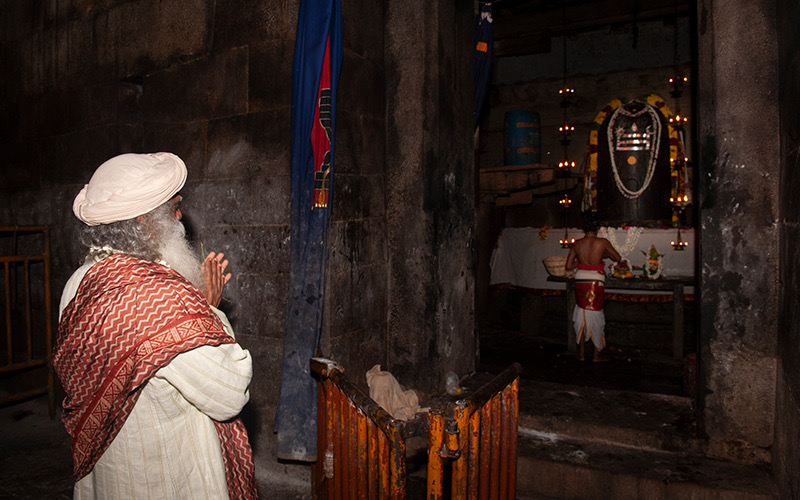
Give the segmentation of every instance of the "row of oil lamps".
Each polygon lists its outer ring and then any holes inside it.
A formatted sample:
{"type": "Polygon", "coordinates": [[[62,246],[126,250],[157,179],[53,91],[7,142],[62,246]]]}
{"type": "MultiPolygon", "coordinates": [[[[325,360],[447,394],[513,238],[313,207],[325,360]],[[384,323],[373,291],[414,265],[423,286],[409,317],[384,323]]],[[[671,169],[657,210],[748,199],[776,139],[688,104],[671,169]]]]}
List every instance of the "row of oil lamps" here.
{"type": "MultiPolygon", "coordinates": [[[[687,241],[682,240],[681,236],[680,227],[677,233],[677,241],[671,241],[670,243],[674,250],[679,251],[683,251],[688,245],[687,241]]],[[[568,231],[566,227],[564,237],[564,238],[559,240],[559,243],[562,248],[570,248],[575,242],[575,238],[569,238],[568,231]]]]}
{"type": "MultiPolygon", "coordinates": [[[[681,235],[680,229],[678,229],[677,237],[677,241],[671,241],[670,243],[674,250],[679,251],[683,251],[688,245],[687,241],[682,240],[681,235]]],[[[559,240],[559,243],[562,248],[570,248],[575,242],[575,238],[569,238],[568,232],[566,228],[565,229],[564,238],[559,240]]]]}

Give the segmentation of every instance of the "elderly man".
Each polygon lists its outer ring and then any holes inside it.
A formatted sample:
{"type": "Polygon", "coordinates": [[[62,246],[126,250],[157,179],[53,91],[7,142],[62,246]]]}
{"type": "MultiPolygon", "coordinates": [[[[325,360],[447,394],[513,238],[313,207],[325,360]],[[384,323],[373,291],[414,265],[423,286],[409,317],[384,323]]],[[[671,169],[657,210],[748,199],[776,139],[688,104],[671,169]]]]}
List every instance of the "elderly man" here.
{"type": "Polygon", "coordinates": [[[223,255],[211,253],[201,263],[188,245],[181,219],[179,191],[186,180],[187,169],[179,157],[169,153],[119,155],[102,164],[74,200],[73,212],[85,225],[84,239],[89,251],[85,262],[67,282],[61,300],[59,329],[52,362],[66,392],[62,420],[71,436],[74,465],[74,498],[141,498],[178,499],[257,498],[252,454],[244,427],[237,416],[249,397],[248,387],[252,374],[251,354],[240,347],[224,314],[217,309],[224,286],[230,278],[223,255]]]}

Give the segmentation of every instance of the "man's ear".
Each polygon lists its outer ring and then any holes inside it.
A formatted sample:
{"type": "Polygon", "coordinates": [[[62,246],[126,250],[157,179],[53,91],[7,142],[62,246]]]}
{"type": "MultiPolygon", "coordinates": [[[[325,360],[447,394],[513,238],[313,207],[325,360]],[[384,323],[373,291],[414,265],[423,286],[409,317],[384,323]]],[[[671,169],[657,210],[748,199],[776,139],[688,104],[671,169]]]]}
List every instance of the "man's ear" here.
{"type": "Polygon", "coordinates": [[[151,224],[147,217],[144,215],[139,215],[141,216],[137,216],[135,220],[139,223],[142,228],[152,237],[153,236],[153,232],[151,224]]]}

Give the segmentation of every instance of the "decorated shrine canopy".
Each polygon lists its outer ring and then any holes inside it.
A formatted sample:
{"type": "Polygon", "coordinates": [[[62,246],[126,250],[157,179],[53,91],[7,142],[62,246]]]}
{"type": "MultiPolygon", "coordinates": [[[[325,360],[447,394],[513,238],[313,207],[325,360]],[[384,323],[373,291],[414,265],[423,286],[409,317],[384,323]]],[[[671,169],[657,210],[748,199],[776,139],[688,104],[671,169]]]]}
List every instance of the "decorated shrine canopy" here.
{"type": "Polygon", "coordinates": [[[648,94],[635,99],[620,98],[613,100],[599,113],[591,124],[587,152],[587,166],[584,176],[583,209],[595,212],[603,223],[614,225],[624,223],[662,225],[667,223],[678,224],[679,210],[689,202],[686,174],[686,162],[681,128],[671,125],[672,113],[662,98],[655,94],[648,94]]]}

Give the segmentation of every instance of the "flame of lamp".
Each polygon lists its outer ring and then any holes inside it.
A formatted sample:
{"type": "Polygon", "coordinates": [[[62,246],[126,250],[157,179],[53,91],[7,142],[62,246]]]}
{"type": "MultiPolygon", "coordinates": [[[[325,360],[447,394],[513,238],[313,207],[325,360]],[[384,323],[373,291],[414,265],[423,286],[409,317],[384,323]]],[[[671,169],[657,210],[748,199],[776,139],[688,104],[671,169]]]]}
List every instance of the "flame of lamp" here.
{"type": "Polygon", "coordinates": [[[575,243],[575,239],[574,238],[570,239],[566,228],[565,226],[565,231],[564,238],[559,240],[559,242],[562,248],[569,248],[575,243]]]}
{"type": "Polygon", "coordinates": [[[574,161],[570,161],[567,159],[564,160],[558,164],[558,169],[565,168],[573,168],[577,165],[574,161]]]}
{"type": "Polygon", "coordinates": [[[688,196],[689,195],[685,194],[684,195],[680,195],[676,198],[671,196],[669,199],[669,202],[678,206],[680,206],[683,204],[688,204],[689,200],[688,196]]]}
{"type": "Polygon", "coordinates": [[[670,78],[669,82],[672,86],[673,90],[670,91],[670,94],[673,98],[678,99],[682,96],[683,90],[683,84],[689,80],[685,78],[681,79],[681,77],[674,78],[670,78]]]}
{"type": "Polygon", "coordinates": [[[682,251],[688,246],[688,242],[682,240],[681,237],[680,229],[679,228],[677,235],[677,241],[671,241],[671,246],[673,246],[674,250],[678,251],[682,251]]]}
{"type": "Polygon", "coordinates": [[[675,251],[682,251],[688,246],[688,242],[680,241],[676,241],[678,242],[670,242],[673,247],[675,251]]]}

